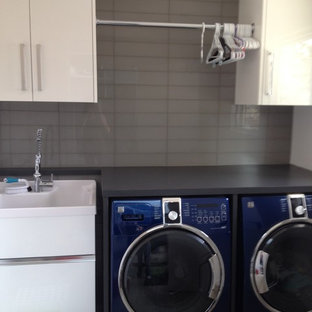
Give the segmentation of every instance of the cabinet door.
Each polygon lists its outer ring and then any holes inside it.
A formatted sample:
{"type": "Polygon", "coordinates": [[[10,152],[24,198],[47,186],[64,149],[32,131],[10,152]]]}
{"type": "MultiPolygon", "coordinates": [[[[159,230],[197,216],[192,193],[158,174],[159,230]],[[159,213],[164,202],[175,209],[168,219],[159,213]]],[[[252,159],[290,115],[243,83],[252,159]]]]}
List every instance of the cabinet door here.
{"type": "Polygon", "coordinates": [[[247,51],[246,59],[237,63],[235,104],[283,105],[312,105],[312,12],[312,0],[306,0],[288,1],[280,0],[239,0],[239,23],[255,23],[255,31],[254,35],[261,43],[260,49],[255,51],[247,51]]]}
{"type": "Polygon", "coordinates": [[[7,312],[49,312],[95,312],[95,261],[89,262],[67,263],[36,263],[4,265],[0,264],[0,311],[7,312]]]}
{"type": "Polygon", "coordinates": [[[30,43],[29,14],[29,0],[0,0],[0,39],[1,43],[0,54],[0,101],[32,101],[31,78],[30,43]]]}
{"type": "Polygon", "coordinates": [[[33,72],[34,82],[34,101],[52,101],[91,102],[95,101],[95,71],[94,48],[93,44],[95,20],[93,19],[94,13],[94,0],[30,0],[31,33],[32,43],[33,72]]]}
{"type": "Polygon", "coordinates": [[[267,1],[266,30],[264,53],[263,100],[263,104],[294,105],[312,105],[312,11],[312,0],[307,0],[287,1],[287,4],[282,0],[267,1]]]}

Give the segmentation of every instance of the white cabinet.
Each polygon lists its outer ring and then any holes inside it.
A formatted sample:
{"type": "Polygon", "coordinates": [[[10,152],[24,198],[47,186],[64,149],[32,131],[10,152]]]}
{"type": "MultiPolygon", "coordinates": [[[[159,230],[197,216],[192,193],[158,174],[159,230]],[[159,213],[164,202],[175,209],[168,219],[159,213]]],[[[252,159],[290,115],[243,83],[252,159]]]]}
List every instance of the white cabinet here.
{"type": "MultiPolygon", "coordinates": [[[[29,207],[23,208],[3,207],[3,197],[1,210],[7,210],[0,215],[0,312],[42,312],[46,311],[61,312],[95,312],[95,290],[96,284],[95,251],[95,192],[89,191],[94,197],[86,206],[75,206],[75,199],[72,200],[72,205],[63,206],[51,197],[51,202],[57,205],[53,207],[29,207]]],[[[27,193],[12,195],[0,195],[5,196],[12,196],[12,201],[19,200],[19,196],[27,193]]],[[[44,196],[44,192],[33,195],[44,196]]],[[[69,196],[73,196],[72,192],[69,196]]]]}
{"type": "Polygon", "coordinates": [[[96,69],[95,0],[0,0],[0,38],[1,42],[0,59],[0,101],[51,101],[74,102],[97,102],[96,69]]]}
{"type": "Polygon", "coordinates": [[[59,259],[54,262],[46,263],[32,263],[18,262],[5,265],[0,265],[0,277],[1,281],[0,288],[1,297],[0,304],[0,311],[6,312],[24,312],[28,311],[35,312],[53,311],[58,312],[95,312],[95,293],[94,289],[95,281],[95,275],[94,262],[85,260],[68,263],[59,259]]]}
{"type": "Polygon", "coordinates": [[[29,11],[29,2],[24,0],[0,0],[0,38],[1,42],[0,55],[0,101],[7,101],[12,100],[21,101],[32,101],[31,71],[30,38],[29,11]]]}
{"type": "Polygon", "coordinates": [[[312,105],[312,12],[312,0],[306,0],[289,1],[279,0],[240,0],[239,7],[239,24],[255,23],[255,30],[254,37],[261,41],[261,48],[256,51],[249,51],[245,59],[237,64],[235,104],[279,105],[312,105]]]}

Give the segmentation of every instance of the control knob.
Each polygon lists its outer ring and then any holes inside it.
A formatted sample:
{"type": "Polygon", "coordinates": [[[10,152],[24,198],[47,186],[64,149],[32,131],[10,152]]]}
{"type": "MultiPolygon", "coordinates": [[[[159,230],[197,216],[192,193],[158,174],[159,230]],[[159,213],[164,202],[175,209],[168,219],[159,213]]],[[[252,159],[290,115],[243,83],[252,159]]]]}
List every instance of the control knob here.
{"type": "Polygon", "coordinates": [[[179,216],[177,212],[175,211],[170,211],[168,214],[168,218],[172,221],[176,220],[178,217],[179,216]]]}
{"type": "Polygon", "coordinates": [[[300,205],[296,207],[295,210],[296,215],[300,216],[305,214],[306,208],[304,206],[300,205]]]}

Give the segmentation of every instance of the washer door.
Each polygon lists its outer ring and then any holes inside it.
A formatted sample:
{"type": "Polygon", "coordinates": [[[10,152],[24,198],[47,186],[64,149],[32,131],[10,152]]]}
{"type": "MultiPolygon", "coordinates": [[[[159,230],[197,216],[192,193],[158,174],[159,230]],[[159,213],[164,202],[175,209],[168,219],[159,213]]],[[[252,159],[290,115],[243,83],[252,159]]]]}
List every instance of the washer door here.
{"type": "Polygon", "coordinates": [[[144,233],[133,242],[126,252],[121,262],[119,273],[119,288],[121,297],[128,311],[143,312],[180,312],[200,312],[211,311],[221,294],[224,280],[224,266],[218,249],[208,236],[193,227],[182,225],[171,225],[169,226],[158,226],[144,233]]]}
{"type": "Polygon", "coordinates": [[[303,312],[312,311],[312,226],[311,221],[307,220],[296,221],[291,220],[282,223],[271,230],[262,238],[257,247],[251,265],[251,279],[254,290],[258,298],[266,308],[271,311],[294,312],[303,312]]]}

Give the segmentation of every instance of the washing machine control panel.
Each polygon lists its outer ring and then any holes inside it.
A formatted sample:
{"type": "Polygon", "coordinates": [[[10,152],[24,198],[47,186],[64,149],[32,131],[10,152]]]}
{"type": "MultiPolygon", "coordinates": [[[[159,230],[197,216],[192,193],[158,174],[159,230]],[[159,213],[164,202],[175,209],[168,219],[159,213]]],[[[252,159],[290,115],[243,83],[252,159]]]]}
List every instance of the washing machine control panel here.
{"type": "Polygon", "coordinates": [[[221,227],[227,224],[230,218],[229,211],[229,203],[227,198],[223,197],[218,198],[216,197],[212,198],[206,197],[208,198],[198,198],[194,199],[192,198],[183,200],[182,204],[183,214],[182,212],[184,223],[185,223],[187,218],[189,225],[200,225],[209,226],[212,228],[221,227]]]}
{"type": "Polygon", "coordinates": [[[290,217],[295,218],[299,218],[308,217],[307,205],[306,202],[305,195],[303,194],[291,194],[287,196],[287,200],[288,204],[290,217]]]}

